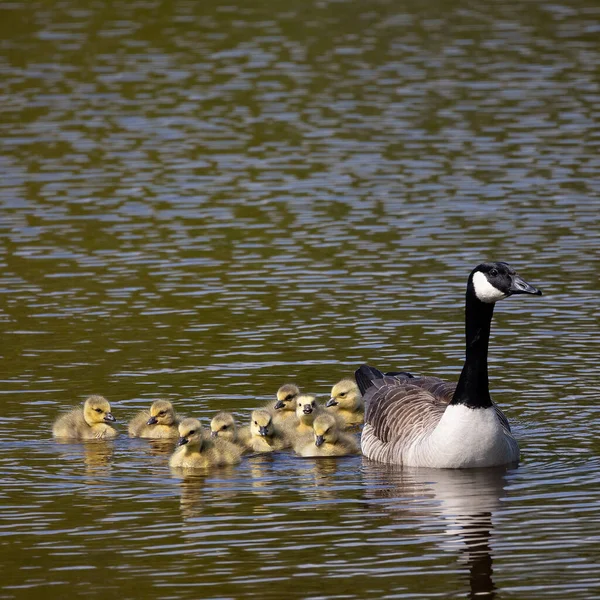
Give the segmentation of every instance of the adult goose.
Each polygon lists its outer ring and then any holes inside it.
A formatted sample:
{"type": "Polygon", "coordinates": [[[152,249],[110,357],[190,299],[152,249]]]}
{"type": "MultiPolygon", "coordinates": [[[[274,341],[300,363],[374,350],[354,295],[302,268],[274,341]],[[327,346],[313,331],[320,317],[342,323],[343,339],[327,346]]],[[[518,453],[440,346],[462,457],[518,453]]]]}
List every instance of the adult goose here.
{"type": "Polygon", "coordinates": [[[366,405],[365,424],[361,439],[362,453],[376,461],[419,467],[442,468],[465,468],[498,466],[517,462],[519,458],[518,444],[511,433],[508,421],[499,408],[492,402],[489,391],[487,358],[491,323],[495,302],[515,294],[541,295],[541,291],[526,282],[506,262],[481,263],[470,273],[467,284],[465,317],[466,329],[466,359],[457,385],[432,377],[420,377],[410,378],[404,375],[388,376],[364,364],[354,373],[366,405]]]}

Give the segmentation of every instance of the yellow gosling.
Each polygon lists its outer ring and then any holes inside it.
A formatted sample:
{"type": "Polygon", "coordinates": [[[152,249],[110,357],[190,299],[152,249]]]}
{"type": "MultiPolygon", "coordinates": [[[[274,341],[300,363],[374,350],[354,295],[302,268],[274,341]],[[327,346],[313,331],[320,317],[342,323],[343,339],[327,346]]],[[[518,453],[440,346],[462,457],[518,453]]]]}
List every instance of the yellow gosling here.
{"type": "Polygon", "coordinates": [[[151,406],[149,411],[145,410],[140,412],[129,422],[128,429],[129,436],[136,437],[155,439],[172,439],[178,437],[178,430],[179,420],[171,403],[166,400],[156,400],[151,406]]]}
{"type": "Polygon", "coordinates": [[[277,390],[277,399],[275,404],[270,403],[264,408],[271,412],[276,426],[285,428],[296,423],[296,413],[297,399],[300,394],[299,388],[294,384],[284,384],[277,390]]]}
{"type": "Polygon", "coordinates": [[[82,408],[77,408],[57,418],[53,426],[53,436],[60,438],[65,438],[85,440],[96,439],[111,439],[117,436],[119,432],[107,423],[116,421],[111,412],[110,403],[101,395],[92,395],[86,399],[82,408]]]}
{"type": "Polygon", "coordinates": [[[232,465],[240,462],[242,450],[238,446],[222,439],[209,437],[204,431],[199,421],[193,418],[186,418],[179,425],[179,438],[176,449],[170,458],[169,465],[173,468],[206,468],[216,466],[232,465]]]}
{"type": "Polygon", "coordinates": [[[283,449],[290,445],[281,432],[274,424],[272,414],[267,410],[260,409],[252,411],[250,426],[244,431],[240,432],[245,444],[246,448],[255,452],[270,452],[283,449]]]}
{"type": "Polygon", "coordinates": [[[353,435],[340,431],[335,417],[326,412],[314,418],[313,427],[314,438],[311,441],[300,446],[295,447],[296,452],[303,457],[316,457],[343,456],[351,454],[357,454],[359,451],[359,446],[357,441],[353,435]]]}
{"type": "Polygon", "coordinates": [[[362,396],[355,381],[351,379],[343,379],[333,386],[330,399],[326,405],[327,410],[332,412],[338,419],[343,424],[344,428],[358,426],[364,422],[364,404],[362,396]]]}
{"type": "Polygon", "coordinates": [[[234,418],[232,414],[227,412],[221,411],[212,418],[210,425],[212,437],[218,437],[234,444],[237,440],[237,426],[234,418]]]}

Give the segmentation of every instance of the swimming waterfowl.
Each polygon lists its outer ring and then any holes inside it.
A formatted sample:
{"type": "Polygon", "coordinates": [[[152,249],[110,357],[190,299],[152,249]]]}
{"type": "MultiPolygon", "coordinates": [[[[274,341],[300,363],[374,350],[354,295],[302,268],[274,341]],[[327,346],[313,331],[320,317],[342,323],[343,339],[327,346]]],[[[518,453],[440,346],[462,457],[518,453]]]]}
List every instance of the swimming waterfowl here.
{"type": "Polygon", "coordinates": [[[269,403],[265,408],[272,413],[273,421],[278,427],[286,428],[296,423],[296,415],[297,399],[300,394],[300,389],[294,384],[284,384],[277,390],[277,399],[275,404],[269,403]]]}
{"type": "Polygon", "coordinates": [[[340,431],[337,421],[332,414],[326,412],[314,418],[313,427],[313,436],[309,441],[305,441],[294,448],[297,453],[302,456],[307,457],[344,456],[351,454],[355,454],[359,452],[359,445],[356,439],[353,435],[340,431]]]}
{"type": "Polygon", "coordinates": [[[58,417],[53,426],[53,436],[60,438],[83,439],[110,439],[118,436],[118,431],[107,423],[116,421],[111,412],[110,403],[101,395],[92,395],[85,400],[83,407],[74,409],[69,412],[58,417]]]}
{"type": "Polygon", "coordinates": [[[210,425],[212,437],[218,437],[235,444],[237,440],[237,427],[234,416],[228,412],[221,411],[212,418],[210,425]]]}
{"type": "Polygon", "coordinates": [[[489,467],[514,463],[519,459],[519,447],[511,433],[507,418],[491,399],[489,391],[487,358],[491,323],[495,302],[516,294],[541,295],[541,291],[524,281],[511,266],[503,262],[481,263],[468,275],[465,316],[466,334],[466,359],[457,385],[432,377],[387,376],[365,364],[354,373],[367,408],[361,442],[362,451],[365,456],[377,461],[418,467],[449,468],[489,467]]]}
{"type": "Polygon", "coordinates": [[[351,379],[343,379],[333,386],[331,393],[331,397],[326,404],[327,410],[332,412],[343,423],[344,427],[350,427],[362,424],[364,420],[364,405],[361,393],[355,381],[351,379]]]}
{"type": "Polygon", "coordinates": [[[249,428],[240,430],[241,439],[247,448],[255,452],[269,452],[286,448],[290,445],[281,432],[274,424],[272,415],[268,410],[262,409],[252,411],[250,424],[249,428]]]}
{"type": "Polygon", "coordinates": [[[238,446],[222,439],[209,437],[202,427],[199,420],[192,418],[186,418],[179,425],[178,431],[180,436],[177,443],[177,448],[170,458],[169,465],[174,468],[205,468],[215,466],[232,465],[240,462],[242,451],[238,446]]]}
{"type": "Polygon", "coordinates": [[[296,418],[294,423],[285,427],[284,434],[292,447],[296,447],[311,440],[313,435],[313,423],[315,418],[324,412],[324,408],[318,404],[314,396],[310,395],[301,395],[297,397],[296,418]]]}
{"type": "Polygon", "coordinates": [[[177,438],[179,421],[172,404],[167,400],[158,400],[153,402],[149,410],[140,411],[130,422],[128,426],[128,431],[130,436],[135,437],[158,439],[177,438]]]}

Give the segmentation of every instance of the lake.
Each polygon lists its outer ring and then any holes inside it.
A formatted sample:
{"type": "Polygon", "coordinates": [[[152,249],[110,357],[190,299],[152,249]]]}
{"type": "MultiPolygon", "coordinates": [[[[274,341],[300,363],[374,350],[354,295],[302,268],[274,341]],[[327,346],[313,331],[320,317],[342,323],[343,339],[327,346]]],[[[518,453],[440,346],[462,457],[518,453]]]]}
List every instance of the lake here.
{"type": "Polygon", "coordinates": [[[401,598],[590,599],[600,596],[600,445],[598,316],[600,299],[600,7],[589,0],[502,2],[293,1],[198,2],[33,0],[0,6],[0,359],[0,555],[3,568],[0,598],[281,598],[349,600],[401,598]],[[332,385],[366,362],[386,370],[405,370],[457,380],[464,357],[464,293],[468,272],[483,260],[506,260],[544,296],[511,298],[496,307],[490,349],[491,396],[509,416],[523,455],[518,468],[459,471],[391,468],[355,455],[338,459],[301,459],[290,452],[248,456],[238,466],[182,476],[169,470],[170,446],[126,437],[126,421],[157,398],[171,399],[181,414],[208,421],[219,409],[233,411],[242,422],[288,381],[326,402],[332,385]],[[61,443],[51,438],[53,419],[93,393],[109,398],[121,435],[113,442],[61,443]]]}

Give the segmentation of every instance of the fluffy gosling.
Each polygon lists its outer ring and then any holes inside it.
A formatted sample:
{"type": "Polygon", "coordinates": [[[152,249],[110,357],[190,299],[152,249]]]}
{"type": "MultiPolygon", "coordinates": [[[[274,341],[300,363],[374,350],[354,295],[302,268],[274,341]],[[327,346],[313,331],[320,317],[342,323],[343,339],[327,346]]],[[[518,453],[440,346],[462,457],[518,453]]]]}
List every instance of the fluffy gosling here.
{"type": "Polygon", "coordinates": [[[151,406],[149,411],[145,410],[138,413],[129,423],[128,428],[128,432],[130,436],[135,437],[158,439],[172,439],[178,437],[178,430],[179,420],[171,403],[166,400],[156,400],[151,406]]]}
{"type": "Polygon", "coordinates": [[[118,435],[118,431],[107,423],[116,421],[111,412],[110,404],[102,395],[92,395],[85,400],[82,408],[76,408],[65,414],[59,416],[53,424],[53,437],[85,440],[96,439],[112,439],[118,435]]]}
{"type": "Polygon", "coordinates": [[[277,400],[275,404],[269,403],[265,408],[272,413],[274,423],[279,427],[283,428],[295,424],[296,420],[296,415],[297,399],[300,393],[299,387],[294,384],[284,384],[277,390],[277,400]]]}
{"type": "Polygon", "coordinates": [[[344,428],[361,425],[364,421],[364,404],[362,396],[358,387],[355,381],[350,379],[343,379],[333,386],[331,393],[331,397],[326,404],[326,409],[334,414],[342,423],[344,428]]]}
{"type": "Polygon", "coordinates": [[[296,452],[303,457],[316,457],[343,456],[351,454],[355,454],[359,452],[359,446],[357,441],[352,434],[345,433],[339,430],[338,424],[334,416],[326,412],[314,418],[313,427],[314,438],[309,442],[295,447],[296,452]]]}
{"type": "Polygon", "coordinates": [[[216,466],[232,465],[240,462],[242,450],[237,446],[218,437],[212,438],[207,436],[198,420],[193,418],[187,418],[180,423],[178,428],[179,436],[176,449],[170,458],[169,465],[173,468],[205,468],[216,466]]]}
{"type": "Polygon", "coordinates": [[[267,410],[259,409],[252,412],[250,425],[245,432],[239,432],[245,437],[244,442],[247,449],[256,452],[270,452],[283,449],[290,445],[279,429],[274,425],[272,414],[267,410]]]}

